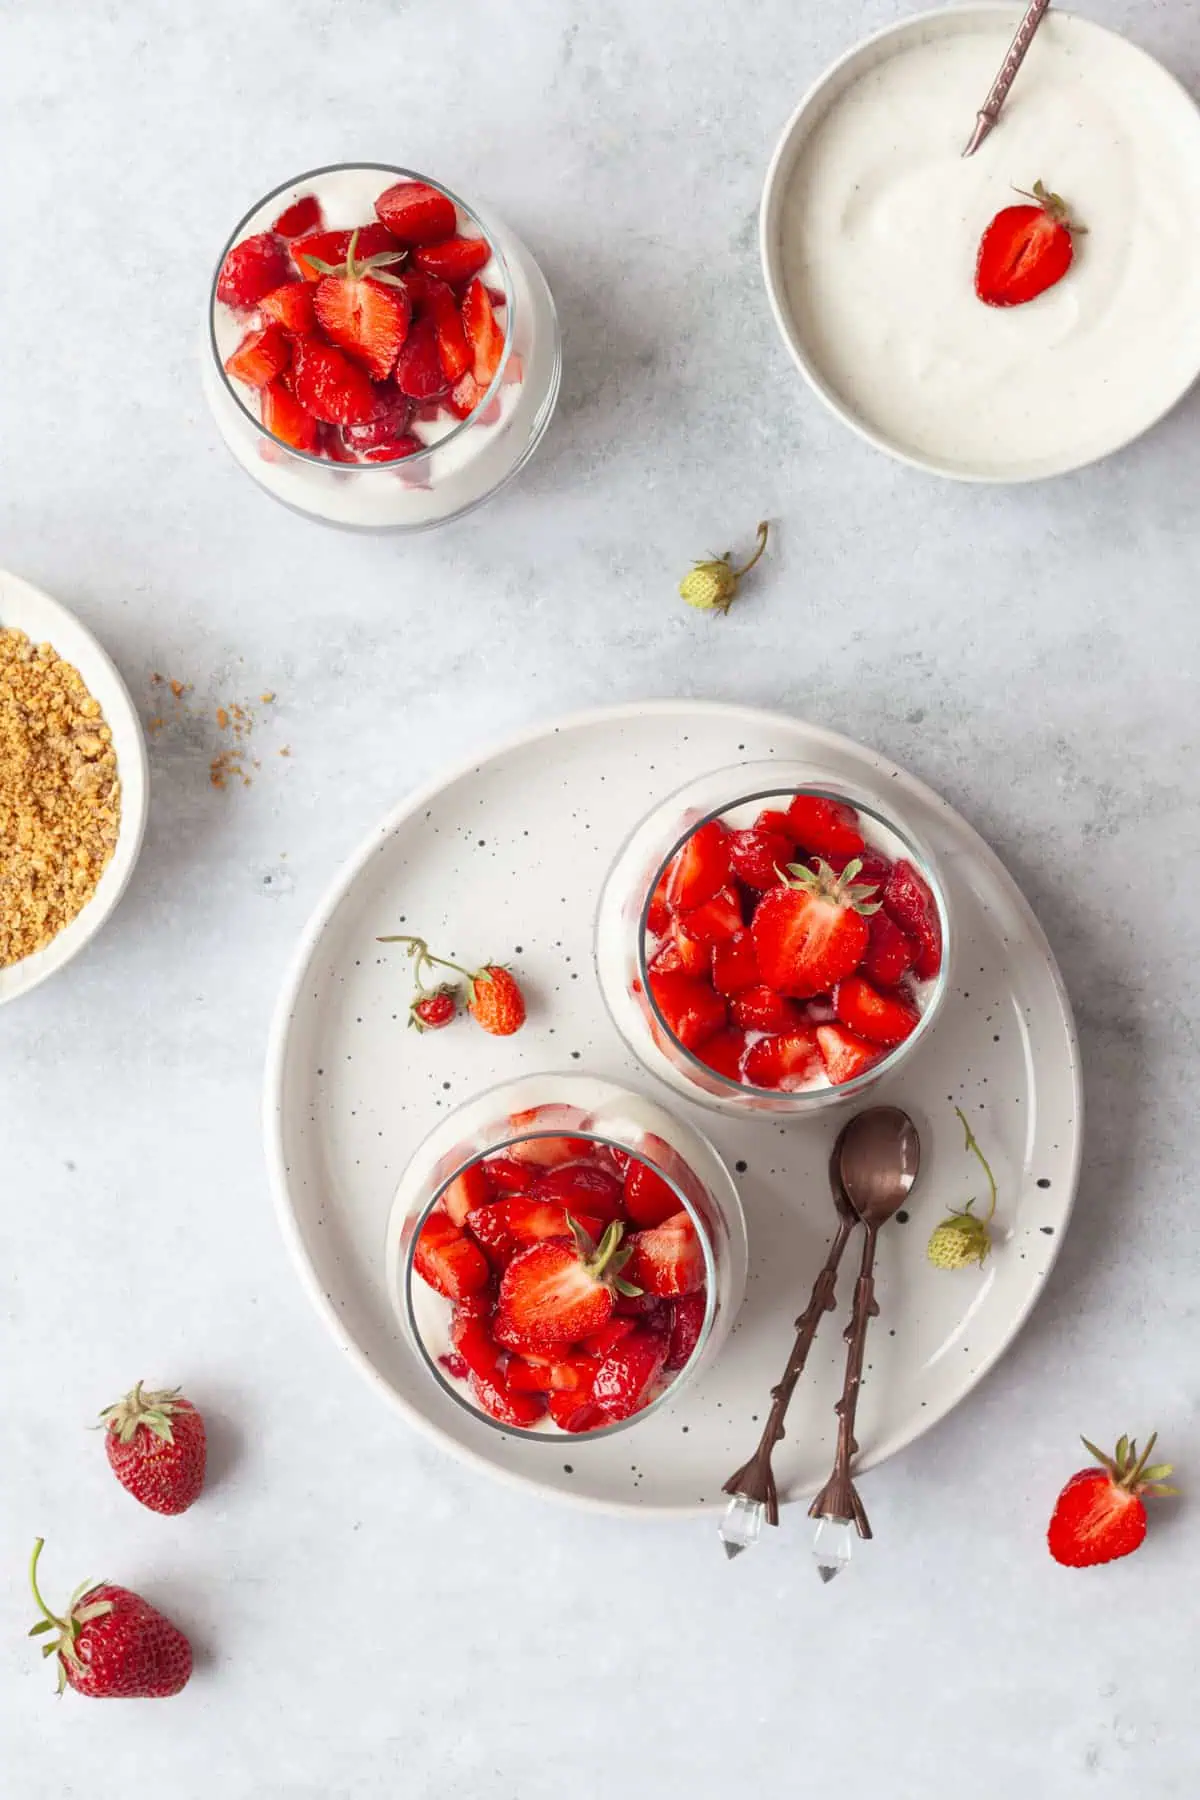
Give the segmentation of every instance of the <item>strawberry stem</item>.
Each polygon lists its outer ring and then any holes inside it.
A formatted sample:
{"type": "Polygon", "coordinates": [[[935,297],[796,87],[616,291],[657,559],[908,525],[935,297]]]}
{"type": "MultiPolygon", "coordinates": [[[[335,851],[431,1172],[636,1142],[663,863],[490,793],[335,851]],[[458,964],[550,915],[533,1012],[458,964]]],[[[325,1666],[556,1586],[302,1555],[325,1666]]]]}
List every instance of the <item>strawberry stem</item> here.
{"type": "Polygon", "coordinates": [[[755,565],[765,551],[768,536],[769,526],[767,521],[761,521],[757,528],[757,545],[749,559],[741,568],[733,569],[732,573],[737,580],[755,565]]]}
{"type": "Polygon", "coordinates": [[[29,1569],[30,1584],[37,1605],[46,1620],[62,1628],[64,1627],[64,1621],[50,1611],[41,1594],[37,1580],[37,1567],[44,1544],[44,1539],[40,1537],[36,1539],[32,1554],[29,1569]]]}
{"type": "Polygon", "coordinates": [[[456,963],[433,954],[424,939],[404,934],[378,936],[376,941],[383,943],[399,943],[407,946],[409,955],[414,959],[416,977],[419,986],[423,986],[422,969],[437,966],[452,970],[472,982],[480,976],[480,971],[473,972],[456,963]]]}
{"type": "Polygon", "coordinates": [[[988,1211],[982,1221],[985,1225],[990,1222],[996,1211],[998,1196],[997,1184],[991,1168],[977,1141],[962,1109],[956,1106],[955,1110],[964,1129],[965,1137],[965,1148],[975,1154],[983,1168],[989,1184],[990,1192],[990,1203],[988,1211]]]}

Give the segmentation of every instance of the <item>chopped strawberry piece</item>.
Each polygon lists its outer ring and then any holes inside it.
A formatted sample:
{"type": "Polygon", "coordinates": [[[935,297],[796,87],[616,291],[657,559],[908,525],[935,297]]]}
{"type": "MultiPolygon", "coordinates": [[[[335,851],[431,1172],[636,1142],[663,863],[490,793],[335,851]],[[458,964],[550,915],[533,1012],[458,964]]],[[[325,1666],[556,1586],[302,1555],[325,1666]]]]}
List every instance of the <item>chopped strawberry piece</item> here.
{"type": "Polygon", "coordinates": [[[277,379],[262,390],[260,399],[262,425],[273,437],[293,449],[314,454],[318,446],[318,425],[316,420],[308,413],[281,379],[277,379]]]}
{"type": "Polygon", "coordinates": [[[639,1160],[632,1160],[625,1175],[624,1206],[629,1219],[637,1226],[647,1228],[659,1225],[679,1212],[679,1196],[657,1171],[639,1160]]]}
{"type": "Polygon", "coordinates": [[[750,1047],[750,1041],[745,1031],[726,1029],[709,1038],[697,1053],[701,1060],[710,1068],[730,1081],[737,1082],[741,1081],[744,1060],[750,1047]]]}
{"type": "Polygon", "coordinates": [[[879,1048],[860,1039],[839,1024],[817,1026],[815,1033],[827,1074],[834,1085],[841,1085],[854,1079],[873,1066],[881,1055],[879,1048]]]}
{"type": "Polygon", "coordinates": [[[667,929],[671,920],[671,909],[668,898],[669,871],[663,874],[653,892],[647,913],[646,928],[653,936],[660,937],[667,929]]]}
{"type": "Polygon", "coordinates": [[[485,1204],[490,1198],[490,1188],[482,1166],[477,1162],[472,1164],[453,1180],[442,1194],[440,1204],[456,1226],[461,1228],[467,1220],[468,1214],[475,1208],[485,1204]]]}
{"type": "Polygon", "coordinates": [[[452,291],[445,283],[426,276],[424,280],[425,296],[422,315],[433,319],[439,358],[447,381],[453,385],[471,370],[472,355],[457,302],[452,291]]]}
{"type": "MultiPolygon", "coordinates": [[[[507,1152],[509,1157],[523,1163],[543,1168],[553,1168],[565,1163],[575,1162],[589,1155],[593,1147],[589,1139],[569,1136],[547,1135],[518,1141],[509,1145],[507,1152]]],[[[537,1114],[529,1117],[528,1130],[537,1129],[537,1114]]],[[[511,1115],[510,1124],[520,1130],[519,1115],[511,1115]]]]}
{"type": "MultiPolygon", "coordinates": [[[[702,938],[694,937],[688,929],[684,919],[680,919],[673,925],[669,939],[664,940],[664,953],[668,943],[674,951],[674,966],[686,974],[707,980],[711,977],[713,950],[711,943],[702,938]]],[[[662,972],[670,972],[669,959],[663,954],[662,972]]],[[[656,957],[656,967],[659,961],[656,957]]]]}
{"type": "Polygon", "coordinates": [[[796,858],[795,840],[789,832],[768,831],[757,826],[732,833],[730,844],[730,860],[733,873],[748,886],[760,892],[778,885],[785,875],[788,864],[796,858]]]}
{"type": "Polygon", "coordinates": [[[478,1312],[466,1310],[466,1302],[461,1302],[455,1307],[450,1328],[450,1338],[455,1351],[472,1373],[487,1379],[494,1379],[501,1374],[504,1363],[504,1353],[492,1337],[490,1330],[491,1301],[489,1297],[482,1308],[483,1317],[478,1312]]]}
{"type": "Polygon", "coordinates": [[[903,933],[886,912],[881,910],[870,918],[868,924],[868,947],[861,966],[863,974],[880,987],[897,987],[916,960],[916,950],[910,939],[903,933]]]}
{"type": "Polygon", "coordinates": [[[634,1318],[613,1313],[613,1317],[597,1331],[589,1334],[581,1341],[580,1348],[586,1355],[602,1358],[618,1343],[637,1328],[634,1318]]]}
{"type": "MultiPolygon", "coordinates": [[[[669,937],[665,938],[648,965],[648,972],[651,976],[691,972],[685,968],[684,958],[677,937],[672,933],[669,937]]],[[[703,945],[697,945],[693,947],[700,959],[697,973],[705,972],[710,954],[703,945]]]]}
{"type": "MultiPolygon", "coordinates": [[[[409,329],[410,307],[406,290],[358,273],[323,277],[317,285],[314,298],[315,313],[328,338],[364,365],[374,380],[383,382],[391,373],[409,329]]],[[[356,271],[361,266],[356,260],[352,266],[356,271]]]]}
{"type": "Polygon", "coordinates": [[[622,1185],[614,1173],[593,1164],[573,1164],[550,1169],[536,1180],[531,1191],[531,1198],[536,1201],[555,1202],[576,1217],[583,1213],[607,1223],[622,1213],[622,1185]]]}
{"type": "Polygon", "coordinates": [[[291,343],[280,325],[272,323],[263,329],[249,333],[225,362],[224,367],[229,375],[252,387],[263,388],[287,367],[291,359],[291,343]]]}
{"type": "MultiPolygon", "coordinates": [[[[504,1199],[489,1202],[472,1209],[466,1220],[468,1229],[485,1250],[494,1264],[503,1270],[518,1251],[536,1242],[572,1237],[566,1207],[552,1201],[538,1201],[530,1195],[512,1195],[504,1199]]],[[[592,1238],[603,1229],[603,1222],[594,1215],[572,1214],[592,1238]]]]}
{"type": "Polygon", "coordinates": [[[590,1431],[602,1427],[610,1422],[607,1416],[585,1394],[555,1392],[549,1396],[549,1411],[554,1422],[564,1431],[574,1434],[590,1431]]]}
{"type": "Polygon", "coordinates": [[[624,1419],[642,1409],[651,1398],[663,1370],[667,1354],[667,1341],[662,1334],[638,1330],[619,1342],[597,1368],[592,1388],[592,1398],[611,1420],[624,1419]]]}
{"type": "MultiPolygon", "coordinates": [[[[822,857],[814,856],[809,859],[809,866],[816,870],[818,863],[823,859],[836,874],[842,874],[850,861],[857,860],[860,866],[854,878],[857,885],[872,885],[881,890],[888,880],[893,864],[879,852],[867,846],[861,853],[834,852],[822,857]]],[[[882,893],[877,891],[873,898],[882,899],[882,893]]]]}
{"type": "Polygon", "coordinates": [[[742,1030],[764,1032],[773,1034],[788,1032],[801,1028],[805,1022],[805,1013],[798,1005],[764,984],[737,992],[732,998],[730,1004],[730,1012],[733,1023],[742,1030]]]}
{"type": "Polygon", "coordinates": [[[748,1084],[762,1088],[791,1092],[800,1091],[812,1085],[813,1079],[821,1070],[821,1057],[813,1034],[809,1029],[801,1028],[784,1033],[759,1039],[748,1051],[743,1067],[744,1079],[748,1084]]]}
{"type": "Polygon", "coordinates": [[[312,416],[330,424],[345,425],[363,424],[374,418],[378,403],[375,392],[365,371],[339,350],[314,338],[296,340],[294,351],[294,391],[297,399],[312,416]]]}
{"type": "Polygon", "coordinates": [[[485,238],[468,238],[453,236],[438,243],[419,246],[413,253],[413,261],[416,268],[455,287],[463,285],[482,270],[491,258],[491,246],[485,238]]]}
{"type": "Polygon", "coordinates": [[[776,809],[766,809],[759,814],[754,823],[753,830],[785,837],[795,847],[795,840],[787,811],[776,809]]]}
{"type": "Polygon", "coordinates": [[[316,195],[310,194],[299,197],[275,221],[272,229],[282,237],[290,239],[319,230],[323,222],[321,206],[316,195]]]}
{"type": "Polygon", "coordinates": [[[484,1253],[445,1213],[434,1212],[429,1215],[418,1237],[414,1258],[414,1269],[426,1283],[448,1298],[456,1300],[485,1288],[491,1279],[491,1271],[484,1253]]]}
{"type": "Polygon", "coordinates": [[[488,1378],[472,1373],[471,1388],[477,1402],[490,1416],[507,1425],[528,1428],[536,1424],[546,1413],[546,1402],[543,1396],[520,1393],[510,1388],[502,1377],[488,1378]]]}
{"type": "Polygon", "coordinates": [[[595,1371],[593,1363],[585,1357],[575,1357],[556,1360],[531,1355],[527,1357],[511,1357],[506,1372],[506,1378],[510,1387],[517,1391],[549,1393],[556,1392],[590,1396],[595,1371]]]}
{"type": "Polygon", "coordinates": [[[472,373],[468,370],[456,381],[447,398],[446,403],[450,410],[460,419],[466,419],[475,411],[483,397],[484,390],[480,388],[472,373]]]}
{"type": "Polygon", "coordinates": [[[434,321],[430,316],[418,317],[412,326],[397,358],[393,378],[400,392],[418,401],[427,401],[445,394],[449,386],[439,354],[434,321]]]}
{"type": "Polygon", "coordinates": [[[377,198],[375,209],[379,220],[403,245],[420,246],[441,242],[454,236],[457,229],[457,210],[449,197],[425,183],[402,180],[390,187],[377,198]]]}
{"type": "Polygon", "coordinates": [[[392,442],[367,449],[362,452],[362,460],[371,463],[393,462],[406,459],[423,453],[427,447],[421,440],[410,434],[406,434],[392,442]]]}
{"type": "Polygon", "coordinates": [[[882,896],[884,908],[896,924],[913,940],[916,950],[916,972],[923,979],[931,979],[940,971],[942,956],[942,938],[940,917],[930,888],[914,866],[906,860],[900,860],[894,866],[882,896]]]}
{"type": "Polygon", "coordinates": [[[254,308],[270,292],[290,279],[292,273],[286,247],[274,233],[264,232],[250,237],[231,248],[225,258],[218,278],[216,296],[221,303],[237,309],[254,308]]]}
{"type": "Polygon", "coordinates": [[[740,929],[724,941],[716,944],[712,957],[712,983],[720,993],[731,995],[760,984],[761,980],[752,932],[747,929],[740,929]]]}
{"type": "Polygon", "coordinates": [[[614,1306],[614,1316],[628,1317],[639,1321],[648,1329],[665,1328],[665,1316],[666,1302],[655,1295],[643,1293],[639,1295],[619,1295],[614,1306]]]}
{"type": "Polygon", "coordinates": [[[852,856],[861,854],[866,847],[856,811],[849,805],[814,794],[800,793],[791,800],[787,815],[792,832],[797,842],[805,851],[825,856],[842,853],[852,856]]]}
{"type": "MultiPolygon", "coordinates": [[[[325,265],[336,268],[345,265],[353,232],[348,230],[315,232],[293,241],[290,246],[292,260],[304,279],[311,282],[319,281],[327,272],[325,265]]],[[[397,260],[387,265],[390,272],[402,266],[401,258],[402,246],[382,224],[373,222],[358,229],[356,252],[359,260],[393,254],[397,260]]]]}
{"type": "Polygon", "coordinates": [[[359,459],[353,448],[346,442],[342,428],[322,423],[319,427],[319,443],[320,453],[332,461],[348,465],[357,465],[359,459]]]}
{"type": "Polygon", "coordinates": [[[696,1050],[726,1024],[727,1010],[725,1000],[708,984],[682,973],[668,973],[649,976],[650,991],[668,1029],[687,1049],[696,1050]]]}
{"type": "Polygon", "coordinates": [[[665,1368],[669,1373],[683,1369],[691,1358],[700,1339],[708,1302],[704,1292],[697,1293],[681,1296],[672,1302],[672,1319],[665,1368]]]}
{"type": "Polygon", "coordinates": [[[633,1252],[622,1274],[629,1283],[652,1295],[671,1296],[697,1291],[704,1285],[705,1271],[703,1252],[695,1227],[687,1211],[678,1211],[659,1226],[634,1233],[629,1240],[633,1252]]]}
{"type": "Polygon", "coordinates": [[[895,995],[884,995],[860,977],[851,977],[841,982],[835,991],[834,1000],[837,1019],[859,1037],[872,1043],[891,1047],[900,1043],[914,1032],[920,1021],[920,1014],[911,1004],[895,995]]]}
{"type": "Polygon", "coordinates": [[[310,335],[315,331],[316,321],[313,305],[312,289],[308,284],[298,280],[289,280],[265,296],[260,303],[260,310],[294,335],[310,335]]]}
{"type": "Polygon", "coordinates": [[[493,1196],[526,1191],[535,1179],[535,1172],[529,1163],[501,1154],[487,1158],[481,1165],[493,1196]]]}
{"type": "Polygon", "coordinates": [[[473,373],[481,388],[486,389],[495,378],[503,357],[505,334],[497,320],[487,290],[477,277],[469,283],[462,305],[462,322],[473,356],[473,373]]]}
{"type": "Polygon", "coordinates": [[[368,422],[345,427],[346,442],[357,450],[363,451],[395,443],[408,436],[412,410],[412,402],[392,387],[388,386],[376,391],[376,415],[368,422]]]}
{"type": "Polygon", "coordinates": [[[667,901],[673,912],[689,911],[701,905],[726,885],[730,871],[730,833],[719,820],[711,820],[694,831],[677,854],[670,867],[667,879],[667,901]]]}
{"type": "Polygon", "coordinates": [[[437,1360],[441,1367],[455,1380],[466,1380],[468,1373],[468,1366],[462,1356],[455,1351],[437,1356],[437,1360]]]}
{"type": "Polygon", "coordinates": [[[732,937],[742,930],[744,923],[739,895],[732,887],[725,887],[699,906],[684,913],[678,923],[678,928],[692,939],[710,947],[732,937]]]}

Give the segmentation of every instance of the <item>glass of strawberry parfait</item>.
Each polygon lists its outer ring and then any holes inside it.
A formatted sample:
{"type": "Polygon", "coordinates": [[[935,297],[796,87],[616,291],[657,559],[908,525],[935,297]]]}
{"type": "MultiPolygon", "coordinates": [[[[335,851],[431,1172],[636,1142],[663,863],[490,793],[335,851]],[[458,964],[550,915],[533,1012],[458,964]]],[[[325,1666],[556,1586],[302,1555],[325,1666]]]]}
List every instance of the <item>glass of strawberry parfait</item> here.
{"type": "Polygon", "coordinates": [[[605,1436],[634,1424],[670,1400],[715,1357],[730,1331],[746,1287],[746,1228],[733,1179],[708,1141],[651,1100],[590,1076],[521,1077],[474,1099],[441,1124],[413,1158],[396,1198],[387,1237],[391,1284],[406,1330],[432,1375],[451,1400],[495,1427],[543,1441],[564,1432],[582,1438],[605,1436]]]}
{"type": "Polygon", "coordinates": [[[553,414],[561,373],[560,333],[549,288],[530,252],[504,225],[483,219],[446,189],[408,171],[383,165],[341,165],[315,170],[273,191],[242,218],[219,260],[213,281],[202,367],[205,392],[221,435],[243,468],[277,498],[306,515],[351,529],[404,531],[428,528],[471,510],[497,491],[530,457],[553,414]]]}
{"type": "Polygon", "coordinates": [[[902,1064],[931,1029],[947,985],[950,925],[941,878],[932,859],[897,818],[885,816],[871,798],[803,766],[771,763],[725,770],[696,781],[654,809],[622,849],[603,889],[597,918],[596,963],[601,987],[617,1028],[644,1066],[683,1093],[730,1112],[759,1111],[796,1117],[852,1098],[902,1064]]]}

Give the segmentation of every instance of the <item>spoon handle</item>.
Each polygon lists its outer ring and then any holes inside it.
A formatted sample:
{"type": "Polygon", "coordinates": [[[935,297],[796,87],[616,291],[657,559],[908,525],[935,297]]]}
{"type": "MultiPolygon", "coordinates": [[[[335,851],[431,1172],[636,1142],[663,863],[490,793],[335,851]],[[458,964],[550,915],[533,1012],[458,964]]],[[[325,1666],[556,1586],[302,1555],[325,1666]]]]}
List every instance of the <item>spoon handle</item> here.
{"type": "Polygon", "coordinates": [[[783,1438],[785,1417],[793,1392],[803,1371],[822,1316],[834,1308],[837,1270],[847,1243],[858,1221],[842,1219],[823,1266],[815,1279],[808,1304],[796,1321],[796,1337],[781,1379],[772,1390],[772,1404],[755,1454],[723,1484],[723,1491],[732,1495],[741,1494],[765,1504],[768,1523],[778,1525],[778,1500],[770,1459],[775,1444],[783,1438]]]}
{"type": "Polygon", "coordinates": [[[810,1506],[810,1516],[854,1521],[860,1537],[870,1538],[872,1534],[867,1516],[850,1476],[850,1462],[858,1447],[854,1434],[855,1418],[862,1373],[866,1333],[869,1321],[879,1310],[875,1297],[874,1264],[878,1228],[868,1226],[855,1293],[852,1316],[843,1336],[848,1346],[843,1391],[836,1408],[839,1421],[838,1436],[833,1469],[829,1480],[810,1506]]]}

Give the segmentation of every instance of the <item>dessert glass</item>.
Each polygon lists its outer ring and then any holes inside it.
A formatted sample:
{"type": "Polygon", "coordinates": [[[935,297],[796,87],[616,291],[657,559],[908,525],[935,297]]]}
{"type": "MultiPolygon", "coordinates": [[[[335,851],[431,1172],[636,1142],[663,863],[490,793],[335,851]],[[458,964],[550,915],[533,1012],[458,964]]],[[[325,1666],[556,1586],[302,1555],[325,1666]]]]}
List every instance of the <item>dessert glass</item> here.
{"type": "Polygon", "coordinates": [[[474,1163],[517,1146],[566,1137],[583,1140],[591,1147],[611,1148],[645,1163],[670,1186],[694,1224],[704,1258],[706,1309],[698,1339],[685,1367],[669,1376],[651,1402],[629,1417],[590,1431],[569,1434],[573,1443],[611,1436],[636,1425],[676,1398],[715,1359],[728,1336],[745,1293],[748,1259],[746,1225],[737,1189],[721,1158],[703,1135],[648,1097],[584,1073],[523,1076],[477,1095],[441,1122],[414,1154],[401,1181],[390,1214],[386,1249],[389,1290],[409,1339],[434,1380],[460,1406],[493,1429],[540,1442],[561,1442],[565,1434],[545,1420],[530,1429],[499,1422],[477,1404],[467,1383],[451,1375],[437,1359],[451,1350],[449,1331],[451,1303],[427,1285],[413,1268],[416,1245],[422,1226],[452,1182],[474,1163]]]}
{"type": "Polygon", "coordinates": [[[370,531],[421,531],[471,511],[496,493],[531,458],[553,414],[561,378],[561,338],[551,291],[530,251],[513,232],[493,218],[484,218],[442,185],[411,171],[383,164],[343,164],[314,169],[271,191],[242,218],[218,256],[211,284],[202,360],[202,386],[222,439],[246,472],[277,499],[307,516],[346,528],[370,531]],[[247,391],[227,374],[223,363],[238,346],[252,319],[217,300],[217,282],[228,251],[245,238],[269,229],[275,218],[302,195],[315,194],[322,203],[325,229],[338,230],[374,219],[374,199],[396,181],[418,181],[446,195],[455,205],[461,235],[486,238],[493,252],[482,278],[505,297],[505,347],[496,375],[474,411],[418,453],[397,462],[344,462],[288,447],[262,425],[247,391]]]}
{"type": "Polygon", "coordinates": [[[647,1070],[689,1098],[731,1114],[774,1114],[799,1119],[854,1100],[908,1059],[932,1028],[947,988],[952,942],[944,884],[934,859],[908,827],[864,791],[811,765],[773,761],[736,766],[700,777],[658,804],[639,824],[619,852],[602,889],[596,921],[595,958],[598,980],[610,1015],[629,1048],[647,1070]],[[913,1033],[856,1078],[839,1084],[822,1083],[794,1091],[757,1087],[731,1079],[709,1066],[675,1037],[655,1000],[647,977],[652,935],[647,927],[652,898],[674,856],[700,826],[719,819],[736,829],[751,826],[761,809],[785,808],[798,791],[854,806],[868,846],[893,860],[900,855],[914,864],[932,892],[941,925],[942,953],[940,971],[913,993],[921,1018],[913,1033]]]}

